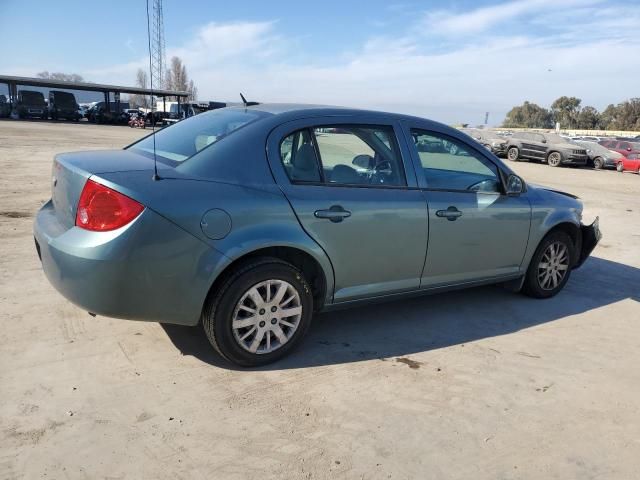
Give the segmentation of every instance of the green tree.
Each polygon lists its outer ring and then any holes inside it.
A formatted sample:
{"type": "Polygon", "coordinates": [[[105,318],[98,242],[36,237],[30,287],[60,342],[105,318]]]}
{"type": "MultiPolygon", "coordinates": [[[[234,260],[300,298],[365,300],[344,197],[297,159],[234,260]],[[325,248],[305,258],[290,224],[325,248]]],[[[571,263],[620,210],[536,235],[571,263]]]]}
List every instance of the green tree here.
{"type": "Polygon", "coordinates": [[[546,109],[534,103],[525,101],[523,105],[514,107],[507,113],[503,126],[507,128],[552,128],[553,124],[552,114],[546,109]]]}
{"type": "Polygon", "coordinates": [[[576,124],[577,128],[582,129],[594,129],[599,128],[600,124],[600,115],[597,109],[591,106],[586,106],[581,109],[577,116],[576,124]]]}
{"type": "Polygon", "coordinates": [[[618,111],[617,107],[613,104],[609,104],[606,108],[600,115],[600,124],[601,128],[608,130],[615,129],[615,125],[618,115],[618,111]]]}
{"type": "Polygon", "coordinates": [[[551,106],[551,110],[553,117],[553,121],[560,123],[561,128],[576,128],[578,121],[578,116],[580,112],[581,98],[562,96],[554,101],[551,106]]]}
{"type": "Polygon", "coordinates": [[[617,109],[618,115],[616,119],[616,129],[623,130],[640,130],[640,98],[632,98],[617,105],[617,109]]]}

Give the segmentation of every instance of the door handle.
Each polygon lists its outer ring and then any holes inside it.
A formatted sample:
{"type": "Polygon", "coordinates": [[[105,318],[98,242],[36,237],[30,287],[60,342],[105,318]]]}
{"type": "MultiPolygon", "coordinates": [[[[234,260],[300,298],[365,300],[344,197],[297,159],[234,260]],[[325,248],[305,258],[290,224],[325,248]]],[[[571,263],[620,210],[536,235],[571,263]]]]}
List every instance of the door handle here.
{"type": "Polygon", "coordinates": [[[450,221],[455,221],[457,218],[462,216],[462,212],[458,210],[455,206],[451,206],[444,210],[440,210],[436,211],[436,216],[440,217],[445,218],[450,221]]]}
{"type": "Polygon", "coordinates": [[[341,206],[337,205],[333,205],[329,209],[321,210],[316,210],[313,215],[317,218],[327,219],[334,223],[338,223],[351,216],[351,212],[346,210],[341,206]]]}

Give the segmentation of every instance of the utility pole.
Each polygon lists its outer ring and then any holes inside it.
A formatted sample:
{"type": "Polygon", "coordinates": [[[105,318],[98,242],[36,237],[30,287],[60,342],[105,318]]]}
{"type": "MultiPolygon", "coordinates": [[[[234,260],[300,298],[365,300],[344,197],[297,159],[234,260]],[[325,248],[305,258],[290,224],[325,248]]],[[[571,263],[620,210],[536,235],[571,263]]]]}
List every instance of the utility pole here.
{"type": "MultiPolygon", "coordinates": [[[[164,31],[163,10],[162,0],[153,0],[152,13],[152,24],[151,51],[151,84],[154,89],[165,89],[165,72],[166,68],[165,47],[164,31]]],[[[152,110],[155,110],[155,100],[152,96],[151,103],[152,110]]]]}

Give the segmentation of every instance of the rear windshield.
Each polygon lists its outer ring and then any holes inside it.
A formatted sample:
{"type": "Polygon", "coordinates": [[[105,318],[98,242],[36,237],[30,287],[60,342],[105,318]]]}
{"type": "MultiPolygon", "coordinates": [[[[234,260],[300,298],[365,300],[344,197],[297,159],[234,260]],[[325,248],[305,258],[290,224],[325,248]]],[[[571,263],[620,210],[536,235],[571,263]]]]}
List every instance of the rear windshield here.
{"type": "Polygon", "coordinates": [[[126,148],[148,156],[154,154],[154,136],[155,138],[155,153],[158,158],[166,160],[172,163],[181,163],[207,147],[221,140],[234,132],[266,115],[262,112],[237,109],[220,109],[195,116],[177,123],[143,139],[126,148]]]}
{"type": "Polygon", "coordinates": [[[22,98],[22,102],[35,105],[44,105],[44,97],[42,93],[33,91],[21,91],[22,98]]]}

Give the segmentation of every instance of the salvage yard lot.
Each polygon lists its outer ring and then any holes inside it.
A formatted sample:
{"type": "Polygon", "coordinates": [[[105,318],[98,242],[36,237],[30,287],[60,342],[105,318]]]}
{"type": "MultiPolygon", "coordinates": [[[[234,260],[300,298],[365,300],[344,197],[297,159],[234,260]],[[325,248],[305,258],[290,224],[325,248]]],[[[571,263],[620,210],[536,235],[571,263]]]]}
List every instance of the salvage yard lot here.
{"type": "MultiPolygon", "coordinates": [[[[121,147],[150,132],[122,127],[2,121],[0,125],[0,454],[0,478],[144,478],[167,479],[321,478],[618,479],[640,478],[640,175],[524,163],[511,164],[526,180],[578,194],[585,202],[585,222],[599,215],[604,238],[585,265],[573,275],[564,291],[551,300],[533,300],[494,286],[319,315],[301,348],[281,362],[255,370],[237,370],[217,358],[199,329],[90,317],[54,291],[40,268],[31,233],[34,213],[49,198],[52,155],[65,151],[121,147]]],[[[390,249],[401,242],[390,234],[390,249]]]]}

